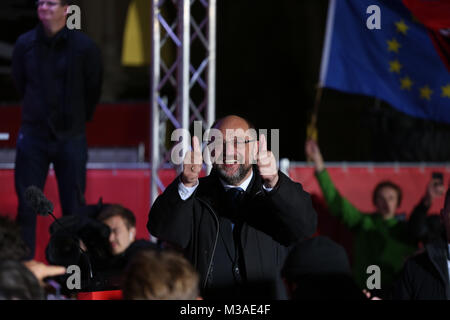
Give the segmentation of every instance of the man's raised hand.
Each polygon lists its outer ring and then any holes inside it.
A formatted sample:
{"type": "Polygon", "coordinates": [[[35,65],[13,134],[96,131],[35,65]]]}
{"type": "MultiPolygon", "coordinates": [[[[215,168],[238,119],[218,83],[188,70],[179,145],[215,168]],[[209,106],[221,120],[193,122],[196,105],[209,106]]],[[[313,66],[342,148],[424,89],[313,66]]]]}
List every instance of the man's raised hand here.
{"type": "Polygon", "coordinates": [[[183,184],[187,187],[192,187],[197,184],[200,172],[201,172],[203,160],[202,153],[199,141],[197,137],[193,135],[192,140],[192,151],[187,152],[183,162],[184,166],[183,167],[183,172],[181,178],[183,184]]]}
{"type": "Polygon", "coordinates": [[[275,157],[272,152],[267,150],[267,144],[266,137],[263,135],[260,136],[258,155],[257,156],[257,166],[260,174],[264,182],[265,187],[270,188],[274,188],[276,185],[279,179],[277,166],[275,157]]]}
{"type": "Polygon", "coordinates": [[[305,146],[305,152],[307,159],[307,160],[311,160],[314,162],[315,168],[317,172],[320,172],[325,169],[325,167],[322,155],[319,147],[316,141],[310,139],[306,141],[305,146]]]}

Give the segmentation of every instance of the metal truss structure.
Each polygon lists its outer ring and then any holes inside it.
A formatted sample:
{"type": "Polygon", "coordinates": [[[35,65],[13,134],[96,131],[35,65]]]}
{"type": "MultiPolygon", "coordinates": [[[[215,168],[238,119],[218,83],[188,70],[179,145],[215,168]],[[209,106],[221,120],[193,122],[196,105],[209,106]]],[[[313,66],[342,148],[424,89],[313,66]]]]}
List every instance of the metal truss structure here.
{"type": "MultiPolygon", "coordinates": [[[[158,195],[159,190],[163,191],[165,187],[161,181],[158,173],[160,169],[174,166],[170,163],[171,149],[170,133],[172,129],[184,129],[188,130],[195,121],[201,121],[204,130],[210,127],[215,119],[215,100],[216,26],[216,0],[152,0],[151,13],[152,56],[150,73],[151,137],[150,142],[151,192],[150,199],[152,204],[158,195]]],[[[184,147],[188,147],[190,142],[183,140],[184,147]]]]}

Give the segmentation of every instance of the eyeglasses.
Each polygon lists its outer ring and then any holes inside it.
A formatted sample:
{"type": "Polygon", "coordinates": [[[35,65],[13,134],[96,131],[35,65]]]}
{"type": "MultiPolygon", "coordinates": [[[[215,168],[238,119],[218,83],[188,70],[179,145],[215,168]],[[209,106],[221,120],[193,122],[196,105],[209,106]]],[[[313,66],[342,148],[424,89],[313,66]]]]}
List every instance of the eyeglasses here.
{"type": "Polygon", "coordinates": [[[251,140],[249,139],[245,139],[237,138],[231,141],[224,141],[223,143],[224,145],[229,144],[241,145],[248,144],[248,143],[256,141],[255,139],[251,140]]]}
{"type": "MultiPolygon", "coordinates": [[[[250,139],[236,138],[233,140],[227,141],[223,141],[223,148],[225,149],[227,145],[233,145],[234,147],[241,148],[245,145],[251,142],[258,141],[255,139],[250,139]]],[[[207,144],[210,145],[214,144],[214,141],[211,141],[207,144]]]]}
{"type": "Polygon", "coordinates": [[[36,5],[37,7],[41,7],[45,5],[47,5],[47,7],[53,7],[57,5],[61,5],[61,3],[60,2],[48,1],[36,1],[36,5]]]}

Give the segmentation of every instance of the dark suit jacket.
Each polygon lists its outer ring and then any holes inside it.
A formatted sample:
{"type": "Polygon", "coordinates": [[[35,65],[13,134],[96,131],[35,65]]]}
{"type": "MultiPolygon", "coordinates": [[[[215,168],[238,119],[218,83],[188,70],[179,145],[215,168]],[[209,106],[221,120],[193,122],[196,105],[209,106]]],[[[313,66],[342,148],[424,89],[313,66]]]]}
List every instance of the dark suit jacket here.
{"type": "MultiPolygon", "coordinates": [[[[313,235],[317,225],[317,216],[312,204],[309,194],[305,192],[300,184],[294,182],[281,172],[278,185],[270,192],[264,191],[261,176],[254,170],[254,175],[245,195],[244,201],[240,211],[239,217],[228,217],[242,221],[241,243],[245,264],[245,271],[248,283],[271,285],[278,289],[278,293],[283,292],[284,287],[280,276],[280,271],[288,252],[289,246],[298,241],[313,235]]],[[[192,196],[183,202],[178,193],[179,178],[175,179],[171,185],[156,200],[150,211],[147,227],[151,234],[162,240],[167,241],[184,249],[187,257],[198,271],[201,279],[201,289],[214,288],[211,269],[214,262],[213,258],[219,236],[219,216],[227,216],[225,200],[225,190],[217,176],[213,171],[210,176],[200,179],[199,185],[192,196]]],[[[284,297],[283,293],[275,297],[284,297]]]]}
{"type": "Polygon", "coordinates": [[[65,137],[71,137],[85,134],[85,123],[93,117],[94,111],[100,97],[103,71],[100,51],[93,41],[85,34],[77,30],[70,30],[65,27],[50,41],[45,37],[42,25],[40,23],[37,27],[25,33],[19,37],[14,48],[12,64],[12,75],[19,93],[23,96],[22,127],[38,133],[50,127],[54,130],[56,134],[65,137]],[[59,73],[64,73],[62,83],[47,83],[47,80],[58,78],[59,73]],[[45,68],[44,60],[48,63],[49,59],[54,61],[55,66],[51,68],[45,68]],[[65,92],[55,92],[58,88],[65,92]],[[61,95],[63,99],[54,100],[61,95]],[[67,67],[58,66],[59,62],[67,67]]]}
{"type": "Polygon", "coordinates": [[[450,285],[447,262],[448,256],[448,247],[446,239],[443,237],[431,243],[428,243],[425,247],[425,251],[411,258],[406,262],[399,279],[394,286],[392,294],[392,299],[405,300],[450,300],[450,285]]]}

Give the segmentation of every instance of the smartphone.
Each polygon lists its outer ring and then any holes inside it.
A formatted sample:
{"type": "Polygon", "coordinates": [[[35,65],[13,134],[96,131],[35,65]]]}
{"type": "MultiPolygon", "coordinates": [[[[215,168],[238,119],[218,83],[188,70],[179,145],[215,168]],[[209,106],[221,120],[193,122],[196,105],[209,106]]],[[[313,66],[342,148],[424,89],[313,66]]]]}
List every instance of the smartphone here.
{"type": "Polygon", "coordinates": [[[434,179],[439,180],[439,183],[436,184],[443,184],[444,180],[444,178],[443,173],[439,172],[434,172],[433,171],[432,176],[433,181],[434,179]]]}

